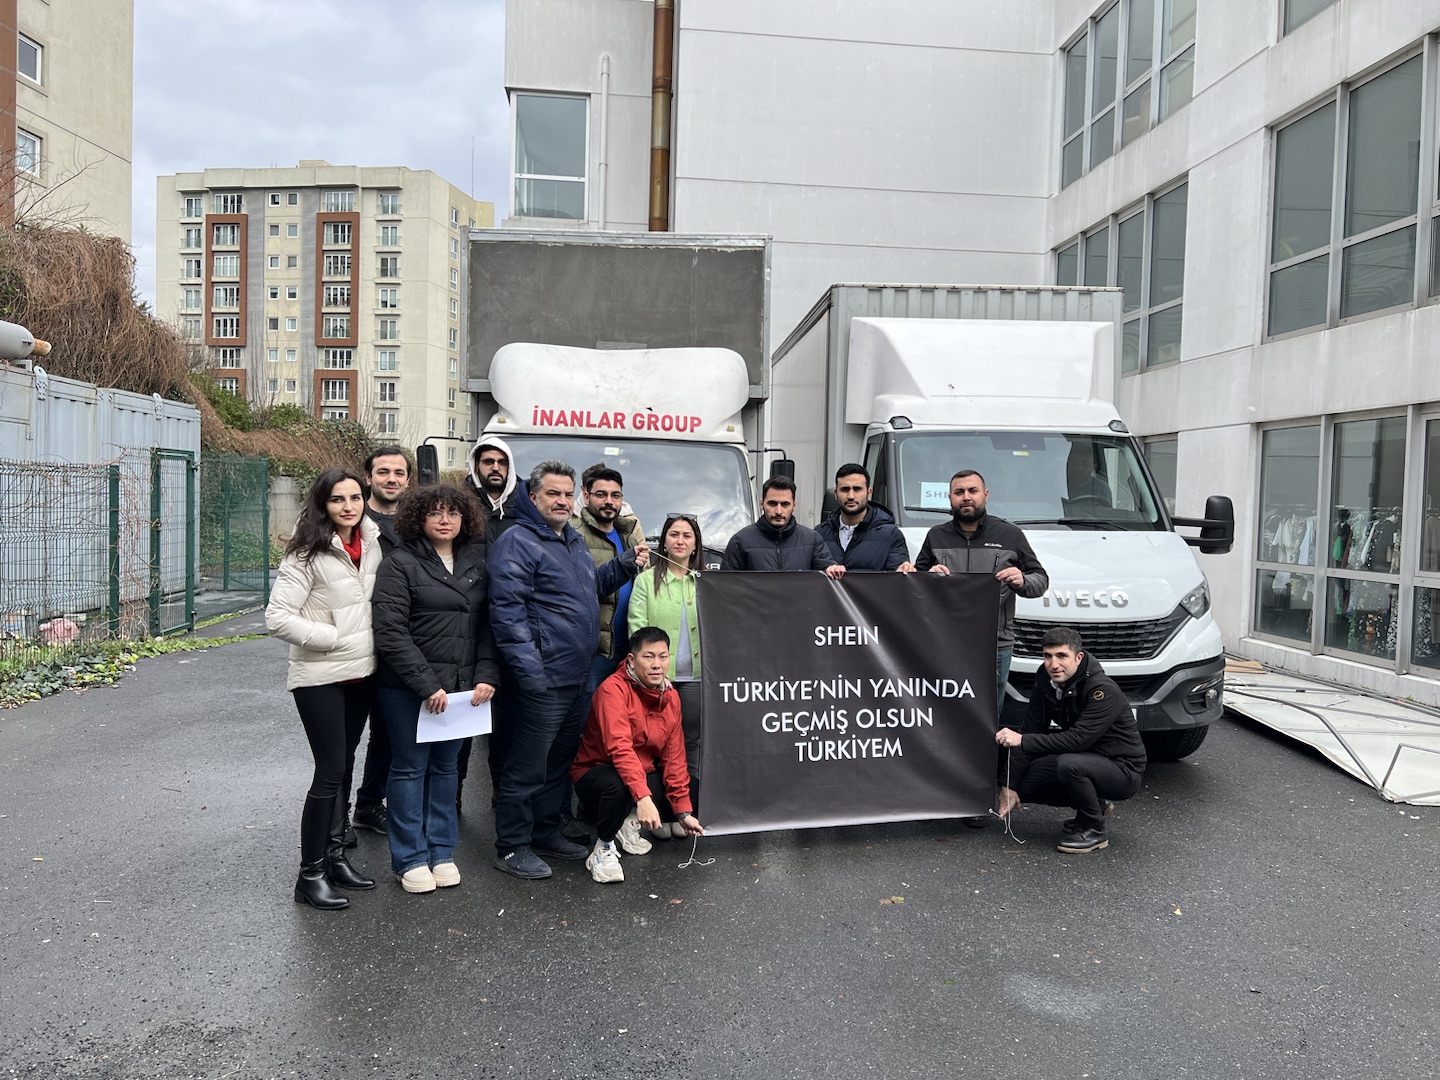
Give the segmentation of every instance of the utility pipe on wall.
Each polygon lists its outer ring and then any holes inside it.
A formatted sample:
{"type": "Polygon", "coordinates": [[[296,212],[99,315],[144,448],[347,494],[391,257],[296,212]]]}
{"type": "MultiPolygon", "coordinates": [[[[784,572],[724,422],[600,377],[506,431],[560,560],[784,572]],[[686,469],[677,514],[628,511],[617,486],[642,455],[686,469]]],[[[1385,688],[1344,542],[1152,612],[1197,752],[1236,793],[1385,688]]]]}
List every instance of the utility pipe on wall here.
{"type": "Polygon", "coordinates": [[[674,0],[654,0],[654,29],[652,85],[652,123],[650,177],[649,232],[669,231],[669,184],[671,141],[671,118],[673,91],[674,0]]]}
{"type": "Polygon", "coordinates": [[[598,175],[598,228],[603,231],[606,227],[607,221],[608,136],[609,88],[610,78],[610,54],[603,53],[600,62],[601,100],[600,117],[598,175]]]}

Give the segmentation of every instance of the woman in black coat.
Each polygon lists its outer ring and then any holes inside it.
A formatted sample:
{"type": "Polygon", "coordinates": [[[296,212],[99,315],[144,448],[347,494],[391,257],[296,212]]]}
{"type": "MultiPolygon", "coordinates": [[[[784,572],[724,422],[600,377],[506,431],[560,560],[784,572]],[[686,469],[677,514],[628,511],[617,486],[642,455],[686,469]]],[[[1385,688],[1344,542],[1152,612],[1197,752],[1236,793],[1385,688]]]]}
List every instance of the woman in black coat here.
{"type": "Polygon", "coordinates": [[[380,565],[373,597],[373,621],[378,662],[377,695],[381,713],[392,743],[393,757],[387,788],[391,865],[405,891],[419,894],[461,882],[453,857],[458,841],[457,760],[461,740],[416,743],[420,707],[436,713],[445,711],[448,692],[468,692],[471,705],[490,700],[501,674],[488,616],[484,512],[471,494],[451,484],[407,490],[398,503],[394,523],[401,542],[380,565]]]}

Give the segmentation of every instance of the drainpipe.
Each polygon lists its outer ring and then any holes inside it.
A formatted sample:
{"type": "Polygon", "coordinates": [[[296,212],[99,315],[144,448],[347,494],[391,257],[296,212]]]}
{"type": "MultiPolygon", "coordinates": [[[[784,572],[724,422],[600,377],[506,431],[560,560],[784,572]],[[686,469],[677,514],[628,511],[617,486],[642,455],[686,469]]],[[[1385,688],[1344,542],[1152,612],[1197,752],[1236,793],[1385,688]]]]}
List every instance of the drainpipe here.
{"type": "Polygon", "coordinates": [[[599,141],[598,184],[598,229],[604,232],[607,222],[608,137],[609,88],[611,55],[604,53],[600,61],[601,99],[599,141]]]}
{"type": "Polygon", "coordinates": [[[671,120],[673,89],[674,0],[654,0],[654,22],[652,96],[652,123],[650,174],[649,230],[655,232],[669,231],[671,120]]]}

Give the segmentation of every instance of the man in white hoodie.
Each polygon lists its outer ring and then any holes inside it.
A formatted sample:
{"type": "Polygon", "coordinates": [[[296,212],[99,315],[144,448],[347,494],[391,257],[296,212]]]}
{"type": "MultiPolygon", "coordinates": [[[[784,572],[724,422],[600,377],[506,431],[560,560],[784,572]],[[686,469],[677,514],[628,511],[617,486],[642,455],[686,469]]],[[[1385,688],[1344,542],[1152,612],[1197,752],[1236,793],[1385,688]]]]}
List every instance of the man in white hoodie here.
{"type": "Polygon", "coordinates": [[[476,494],[487,513],[487,542],[491,543],[515,521],[513,510],[516,481],[516,473],[509,447],[501,438],[483,434],[470,454],[470,471],[463,483],[476,494]]]}

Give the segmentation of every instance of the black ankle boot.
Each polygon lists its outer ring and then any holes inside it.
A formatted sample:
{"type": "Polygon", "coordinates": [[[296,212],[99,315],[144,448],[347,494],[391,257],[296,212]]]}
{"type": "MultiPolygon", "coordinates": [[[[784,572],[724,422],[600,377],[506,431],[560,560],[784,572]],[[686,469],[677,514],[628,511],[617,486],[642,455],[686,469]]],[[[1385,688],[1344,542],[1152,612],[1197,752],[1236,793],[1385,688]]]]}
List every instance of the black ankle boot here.
{"type": "Polygon", "coordinates": [[[325,848],[324,866],[331,883],[345,889],[366,890],[375,888],[375,881],[361,875],[350,865],[346,856],[348,821],[348,805],[338,797],[334,801],[329,833],[325,848]]]}
{"type": "Polygon", "coordinates": [[[307,903],[321,910],[336,910],[348,907],[349,899],[335,890],[327,876],[324,861],[311,864],[302,865],[294,890],[294,898],[297,903],[307,903]]]}

